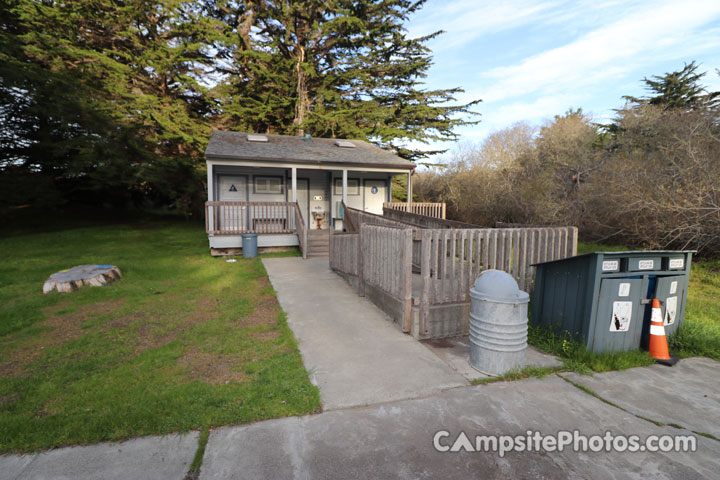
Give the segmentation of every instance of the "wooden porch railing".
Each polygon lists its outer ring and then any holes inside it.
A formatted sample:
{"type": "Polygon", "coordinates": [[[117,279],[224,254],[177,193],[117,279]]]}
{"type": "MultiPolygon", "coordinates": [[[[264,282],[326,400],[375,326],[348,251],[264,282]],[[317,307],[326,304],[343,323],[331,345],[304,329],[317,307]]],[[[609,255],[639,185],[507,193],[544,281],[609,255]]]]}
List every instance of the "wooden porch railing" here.
{"type": "Polygon", "coordinates": [[[295,232],[295,202],[242,202],[220,201],[207,201],[206,206],[206,232],[215,235],[235,235],[248,233],[267,234],[286,234],[295,232]]]}
{"type": "Polygon", "coordinates": [[[206,233],[213,235],[237,235],[253,233],[258,234],[297,234],[299,244],[304,258],[307,258],[308,230],[303,220],[299,205],[295,202],[244,202],[222,201],[209,201],[205,203],[206,213],[206,233]]]}
{"type": "Polygon", "coordinates": [[[428,216],[442,219],[446,218],[446,203],[426,203],[414,202],[410,203],[402,202],[385,202],[383,205],[384,208],[392,209],[410,213],[428,216]]]}
{"type": "Polygon", "coordinates": [[[308,230],[305,225],[299,205],[296,201],[294,204],[295,208],[294,209],[295,218],[294,216],[295,223],[295,227],[303,258],[306,259],[307,257],[308,234],[308,230]]]}

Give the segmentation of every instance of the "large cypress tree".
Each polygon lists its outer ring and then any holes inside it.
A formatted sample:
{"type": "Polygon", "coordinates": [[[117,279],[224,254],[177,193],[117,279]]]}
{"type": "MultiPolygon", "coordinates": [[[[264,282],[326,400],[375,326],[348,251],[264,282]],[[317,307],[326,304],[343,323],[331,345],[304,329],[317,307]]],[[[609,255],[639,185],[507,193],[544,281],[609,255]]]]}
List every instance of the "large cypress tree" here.
{"type": "Polygon", "coordinates": [[[217,124],[225,128],[246,129],[261,132],[366,139],[409,158],[420,158],[436,152],[424,152],[406,147],[408,141],[426,141],[455,139],[454,127],[472,123],[470,109],[477,101],[462,105],[448,105],[462,89],[429,90],[422,88],[422,81],[431,65],[431,55],[426,43],[441,32],[419,38],[408,38],[404,26],[409,16],[420,8],[425,1],[389,0],[385,1],[353,0],[246,1],[237,3],[231,0],[216,2],[215,14],[227,27],[227,39],[219,54],[226,60],[219,71],[226,77],[216,90],[225,112],[217,124]]]}
{"type": "Polygon", "coordinates": [[[209,54],[217,27],[196,3],[182,0],[146,1],[82,0],[70,2],[13,0],[6,6],[0,51],[4,118],[14,120],[6,134],[24,139],[19,150],[3,144],[5,157],[11,159],[14,168],[50,172],[55,182],[73,190],[94,190],[122,202],[134,197],[159,196],[185,209],[201,192],[202,151],[210,131],[208,115],[212,106],[201,81],[213,60],[209,54]]]}

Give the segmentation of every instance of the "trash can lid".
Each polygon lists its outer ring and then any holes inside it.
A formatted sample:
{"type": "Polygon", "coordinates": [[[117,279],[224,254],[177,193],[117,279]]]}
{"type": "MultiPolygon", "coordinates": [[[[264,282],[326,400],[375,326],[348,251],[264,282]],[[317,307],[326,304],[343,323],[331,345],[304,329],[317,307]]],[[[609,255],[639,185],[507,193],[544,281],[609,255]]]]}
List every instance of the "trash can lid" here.
{"type": "Polygon", "coordinates": [[[486,270],[480,274],[470,292],[470,298],[500,303],[520,304],[529,302],[529,294],[520,290],[516,281],[513,277],[504,271],[496,270],[486,270]]]}
{"type": "Polygon", "coordinates": [[[248,239],[257,237],[257,234],[253,233],[247,233],[245,234],[241,234],[241,237],[244,238],[248,238],[248,239]]]}

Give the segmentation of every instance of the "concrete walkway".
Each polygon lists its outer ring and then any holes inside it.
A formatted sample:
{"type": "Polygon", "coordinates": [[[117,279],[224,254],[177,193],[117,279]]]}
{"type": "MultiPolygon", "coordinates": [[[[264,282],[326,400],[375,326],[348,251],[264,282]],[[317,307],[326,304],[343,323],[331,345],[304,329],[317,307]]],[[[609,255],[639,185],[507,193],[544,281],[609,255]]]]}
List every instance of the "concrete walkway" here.
{"type": "MultiPolygon", "coordinates": [[[[220,428],[211,434],[200,476],[201,480],[238,479],[369,479],[392,478],[406,479],[427,478],[464,479],[473,478],[590,478],[597,479],[628,478],[681,479],[716,478],[720,467],[720,442],[697,435],[698,451],[661,453],[637,452],[576,452],[569,448],[561,452],[531,451],[508,453],[502,458],[495,452],[437,452],[433,447],[433,436],[442,429],[451,434],[441,442],[447,446],[463,431],[473,443],[476,435],[495,435],[526,436],[528,430],[554,436],[559,430],[570,431],[577,430],[585,436],[604,435],[607,430],[614,435],[637,435],[643,440],[651,435],[684,435],[692,433],[667,426],[658,426],[604,402],[554,375],[545,378],[452,389],[427,398],[401,401],[375,406],[334,411],[312,416],[286,418],[237,427],[220,428]]],[[[708,422],[720,423],[719,411],[708,422]]],[[[717,382],[720,374],[715,373],[712,381],[717,382]]]]}
{"type": "MultiPolygon", "coordinates": [[[[693,435],[693,431],[712,434],[720,430],[720,362],[701,358],[683,360],[673,368],[656,366],[585,376],[564,373],[537,379],[453,388],[427,397],[333,411],[302,417],[291,417],[214,430],[210,435],[199,479],[313,479],[436,478],[459,479],[477,478],[714,479],[720,469],[720,440],[696,435],[696,452],[581,452],[566,448],[562,452],[530,451],[506,453],[504,458],[493,452],[437,452],[433,447],[433,436],[442,429],[450,434],[441,443],[448,446],[462,431],[472,440],[478,435],[526,436],[528,431],[552,435],[560,431],[578,430],[581,435],[637,435],[642,441],[651,435],[693,435]],[[588,387],[602,400],[575,385],[588,387]]],[[[0,479],[184,479],[197,445],[198,433],[184,435],[139,438],[125,442],[59,449],[28,456],[0,456],[0,479]]]]}
{"type": "MultiPolygon", "coordinates": [[[[597,394],[633,414],[664,423],[679,426],[692,431],[710,434],[720,440],[720,363],[707,358],[691,358],[682,360],[672,368],[660,365],[592,375],[580,375],[573,373],[561,373],[562,376],[575,383],[591,390],[597,394]]],[[[717,450],[720,454],[720,441],[717,450]]]]}
{"type": "Polygon", "coordinates": [[[133,479],[182,480],[188,471],[198,446],[198,431],[183,435],[171,435],[160,437],[143,437],[119,443],[105,443],[88,446],[62,448],[31,455],[12,455],[0,456],[0,479],[35,480],[45,479],[62,480],[90,479],[107,480],[120,480],[133,479]]]}
{"type": "Polygon", "coordinates": [[[262,259],[280,303],[287,314],[289,324],[296,336],[305,365],[311,372],[311,379],[319,387],[324,410],[330,410],[426,396],[451,388],[468,385],[465,378],[418,342],[394,327],[384,313],[367,300],[357,295],[347,283],[329,269],[327,258],[302,259],[298,258],[262,259]]]}

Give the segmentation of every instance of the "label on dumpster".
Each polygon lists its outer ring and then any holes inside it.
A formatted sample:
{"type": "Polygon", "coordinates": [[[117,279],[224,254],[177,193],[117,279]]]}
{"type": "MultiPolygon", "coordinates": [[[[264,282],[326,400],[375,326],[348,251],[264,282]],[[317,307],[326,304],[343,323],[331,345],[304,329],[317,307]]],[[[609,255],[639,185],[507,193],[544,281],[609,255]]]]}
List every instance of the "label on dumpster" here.
{"type": "Polygon", "coordinates": [[[631,319],[632,311],[632,302],[626,301],[617,301],[613,303],[613,311],[610,326],[610,332],[623,332],[628,331],[631,319]]]}
{"type": "Polygon", "coordinates": [[[676,294],[677,290],[678,282],[676,281],[672,281],[670,286],[670,290],[669,292],[671,295],[676,294]]]}
{"type": "Polygon", "coordinates": [[[670,259],[669,264],[669,268],[674,269],[679,269],[684,268],[684,259],[680,258],[675,258],[677,259],[670,259]]]}
{"type": "Polygon", "coordinates": [[[602,262],[602,270],[605,271],[614,271],[619,269],[619,260],[606,260],[602,262]]]}
{"type": "Polygon", "coordinates": [[[629,296],[631,284],[629,283],[620,283],[619,287],[618,296],[621,297],[625,297],[629,296]]]}
{"type": "Polygon", "coordinates": [[[664,325],[667,326],[672,325],[675,321],[677,309],[677,296],[667,297],[665,306],[666,308],[666,312],[664,320],[664,325]]]}
{"type": "Polygon", "coordinates": [[[638,269],[641,270],[653,270],[654,268],[654,260],[640,260],[638,263],[638,269]]]}

